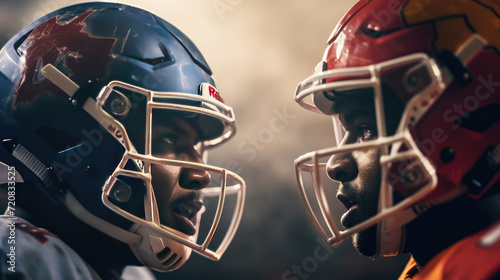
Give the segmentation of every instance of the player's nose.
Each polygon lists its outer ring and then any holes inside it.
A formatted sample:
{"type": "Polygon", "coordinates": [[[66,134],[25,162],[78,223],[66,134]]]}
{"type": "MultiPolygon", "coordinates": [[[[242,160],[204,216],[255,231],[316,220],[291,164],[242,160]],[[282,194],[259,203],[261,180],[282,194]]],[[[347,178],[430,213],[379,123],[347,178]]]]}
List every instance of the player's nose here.
{"type": "Polygon", "coordinates": [[[333,155],[329,160],[327,164],[326,169],[328,175],[332,180],[340,182],[344,182],[352,180],[356,177],[358,171],[357,166],[353,157],[349,154],[342,154],[340,155],[333,155]]]}
{"type": "MultiPolygon", "coordinates": [[[[199,190],[207,187],[210,182],[211,178],[210,173],[206,170],[183,167],[180,172],[179,179],[179,184],[182,188],[186,189],[195,190],[199,190]]],[[[203,163],[202,157],[195,151],[190,155],[189,161],[197,163],[203,163]]]]}

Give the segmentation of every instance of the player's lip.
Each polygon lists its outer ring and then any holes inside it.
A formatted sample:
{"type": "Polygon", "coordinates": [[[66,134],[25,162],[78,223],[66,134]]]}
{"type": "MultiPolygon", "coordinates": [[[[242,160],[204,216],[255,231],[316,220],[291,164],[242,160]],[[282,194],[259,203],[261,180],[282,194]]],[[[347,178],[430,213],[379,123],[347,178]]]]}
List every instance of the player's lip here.
{"type": "Polygon", "coordinates": [[[190,236],[194,235],[197,231],[196,226],[197,222],[198,214],[204,206],[202,199],[195,199],[187,197],[182,197],[179,199],[177,199],[175,205],[173,209],[174,216],[176,217],[178,228],[179,226],[180,230],[190,236]]]}
{"type": "Polygon", "coordinates": [[[358,205],[355,201],[350,199],[349,197],[344,194],[339,192],[338,194],[337,192],[337,199],[346,207],[347,211],[342,215],[341,219],[341,223],[346,229],[352,226],[353,226],[353,211],[355,211],[358,207],[358,205]]]}

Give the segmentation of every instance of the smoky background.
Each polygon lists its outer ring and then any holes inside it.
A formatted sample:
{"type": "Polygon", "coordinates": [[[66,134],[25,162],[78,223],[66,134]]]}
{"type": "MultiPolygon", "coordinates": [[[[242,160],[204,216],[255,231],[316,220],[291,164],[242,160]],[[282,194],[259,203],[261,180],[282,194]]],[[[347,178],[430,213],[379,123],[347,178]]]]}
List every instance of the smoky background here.
{"type": "MultiPolygon", "coordinates": [[[[181,1],[125,0],[120,2],[146,9],[170,22],[186,34],[200,49],[213,71],[216,84],[226,103],[234,108],[237,125],[237,135],[226,144],[212,151],[208,158],[210,164],[225,167],[241,175],[248,185],[245,208],[240,226],[232,243],[220,261],[213,262],[194,255],[180,270],[165,274],[156,274],[159,279],[239,279],[243,280],[330,279],[340,280],[347,279],[396,279],[409,256],[390,258],[368,258],[357,255],[349,241],[332,248],[325,247],[312,225],[301,202],[295,178],[294,159],[306,152],[335,145],[331,118],[308,112],[295,103],[294,94],[297,84],[311,74],[316,64],[321,60],[329,35],[344,13],[354,4],[355,0],[313,0],[309,1],[291,0],[187,0],[181,1]]],[[[34,20],[58,8],[87,1],[59,0],[0,0],[0,46],[22,28],[34,20]]]]}

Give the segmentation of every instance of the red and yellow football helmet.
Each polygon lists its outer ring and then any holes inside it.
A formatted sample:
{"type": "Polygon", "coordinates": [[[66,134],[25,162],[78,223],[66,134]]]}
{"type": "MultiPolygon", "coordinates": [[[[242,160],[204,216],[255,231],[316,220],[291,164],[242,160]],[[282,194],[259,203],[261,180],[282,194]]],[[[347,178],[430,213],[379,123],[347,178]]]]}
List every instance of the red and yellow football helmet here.
{"type": "Polygon", "coordinates": [[[325,241],[332,246],[357,233],[377,224],[377,254],[385,256],[398,254],[402,245],[403,226],[429,208],[445,202],[465,193],[477,199],[490,189],[500,187],[500,69],[500,1],[474,0],[439,1],[423,0],[363,0],[355,4],[345,15],[332,33],[324,56],[313,75],[301,82],[296,90],[295,99],[302,107],[317,113],[333,116],[337,146],[307,153],[295,161],[299,189],[311,219],[325,241]],[[336,198],[328,195],[322,179],[329,158],[335,154],[343,154],[370,148],[380,149],[381,176],[377,214],[346,230],[339,229],[331,201],[336,198]],[[342,129],[339,125],[335,104],[338,99],[357,98],[359,90],[369,91],[374,103],[378,138],[364,143],[342,144],[342,129]],[[383,107],[387,98],[397,98],[404,106],[395,132],[387,129],[387,111],[392,109],[383,107]],[[305,172],[311,172],[313,189],[306,187],[305,172]],[[394,200],[395,194],[402,198],[394,200]]]}

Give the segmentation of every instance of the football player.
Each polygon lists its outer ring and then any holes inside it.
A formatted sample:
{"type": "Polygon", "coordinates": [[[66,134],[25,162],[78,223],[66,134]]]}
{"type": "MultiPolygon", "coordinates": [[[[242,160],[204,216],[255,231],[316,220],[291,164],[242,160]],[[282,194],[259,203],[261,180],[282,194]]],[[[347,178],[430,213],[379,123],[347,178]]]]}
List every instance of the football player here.
{"type": "Polygon", "coordinates": [[[231,242],[241,217],[245,192],[245,183],[237,174],[225,169],[205,164],[206,151],[229,140],[236,133],[233,109],[225,104],[211,77],[212,71],[195,45],[177,28],[152,13],[123,4],[95,2],[76,5],[60,9],[35,21],[13,37],[0,51],[0,153],[2,186],[8,204],[5,215],[0,218],[0,279],[118,279],[125,267],[130,265],[143,266],[164,272],[176,270],[187,261],[193,251],[212,260],[218,260],[231,242]],[[221,217],[230,217],[221,227],[221,217]]]}
{"type": "Polygon", "coordinates": [[[295,161],[299,188],[309,215],[325,242],[332,246],[352,236],[354,248],[364,256],[392,256],[407,252],[413,256],[399,279],[491,279],[500,275],[500,129],[500,1],[362,0],[355,4],[343,17],[328,40],[328,47],[314,74],[299,84],[294,98],[301,106],[311,111],[332,117],[335,131],[336,146],[307,153],[295,161]],[[329,186],[333,180],[339,184],[329,186]]]}

